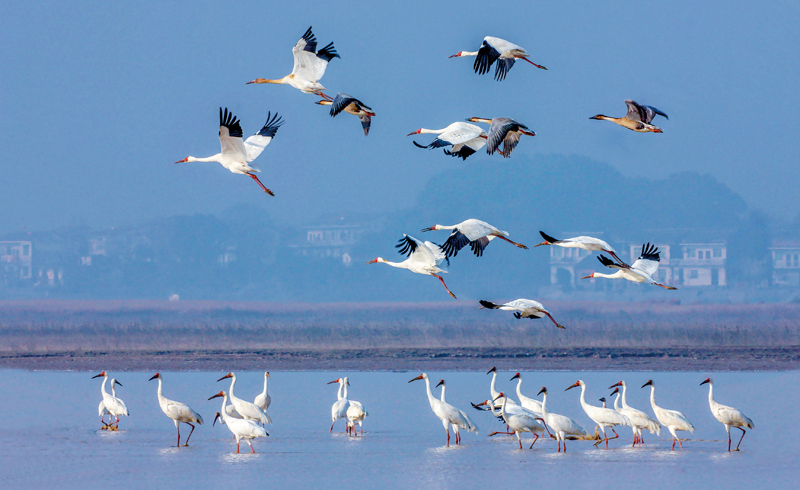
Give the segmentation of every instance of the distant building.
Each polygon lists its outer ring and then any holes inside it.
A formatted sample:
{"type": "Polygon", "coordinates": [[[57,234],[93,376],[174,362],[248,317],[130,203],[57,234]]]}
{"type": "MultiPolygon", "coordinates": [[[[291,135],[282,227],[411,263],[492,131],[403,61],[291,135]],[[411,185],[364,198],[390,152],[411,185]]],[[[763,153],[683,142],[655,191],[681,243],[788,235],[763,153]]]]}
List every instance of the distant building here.
{"type": "Polygon", "coordinates": [[[359,241],[367,229],[366,225],[360,223],[348,224],[326,224],[301,228],[300,238],[290,247],[299,255],[310,258],[321,259],[325,258],[338,260],[348,267],[351,263],[352,249],[359,241]]]}
{"type": "Polygon", "coordinates": [[[2,272],[0,279],[6,282],[12,279],[31,279],[32,275],[32,243],[29,241],[0,241],[0,265],[2,272]]]}
{"type": "Polygon", "coordinates": [[[777,286],[800,287],[800,242],[792,241],[774,241],[769,250],[771,254],[772,266],[772,283],[777,286]]]}
{"type": "Polygon", "coordinates": [[[682,252],[682,259],[674,261],[673,272],[675,285],[688,287],[697,286],[727,286],[727,278],[726,264],[727,256],[727,245],[725,241],[715,241],[713,242],[698,243],[684,242],[679,245],[682,252]]]}

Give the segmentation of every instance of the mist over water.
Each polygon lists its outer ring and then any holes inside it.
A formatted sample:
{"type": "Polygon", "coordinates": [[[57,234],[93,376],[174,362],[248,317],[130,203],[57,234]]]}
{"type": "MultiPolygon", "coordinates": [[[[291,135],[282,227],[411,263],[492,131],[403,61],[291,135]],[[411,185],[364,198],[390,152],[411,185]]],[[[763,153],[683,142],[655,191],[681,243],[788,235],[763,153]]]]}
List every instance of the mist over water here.
{"type": "MultiPolygon", "coordinates": [[[[205,425],[197,427],[188,447],[175,448],[175,426],[157,407],[157,382],[148,382],[151,372],[110,372],[124,384],[116,391],[129,407],[131,416],[121,418],[120,432],[101,431],[97,409],[101,381],[88,372],[37,372],[6,370],[0,378],[0,388],[5,398],[0,417],[0,484],[5,488],[90,488],[113,485],[123,488],[198,488],[258,486],[312,488],[529,488],[533,487],[606,488],[629,482],[654,488],[791,488],[798,474],[796,463],[800,443],[785,422],[795,418],[800,372],[678,373],[666,372],[523,372],[523,394],[533,397],[542,385],[549,388],[548,409],[575,419],[592,433],[595,427],[579,406],[579,390],[562,391],[581,377],[587,384],[587,401],[592,403],[612,390],[604,389],[623,378],[629,384],[628,403],[651,414],[648,389],[637,388],[651,378],[657,383],[656,400],[663,407],[682,411],[697,428],[694,434],[678,433],[688,438],[682,451],[670,451],[670,435],[664,428],[660,437],[645,432],[645,447],[630,449],[631,431],[626,427],[617,430],[621,437],[610,443],[611,450],[595,449],[589,441],[568,441],[568,454],[556,454],[556,441],[540,439],[532,450],[518,450],[514,436],[486,436],[504,426],[486,413],[468,407],[489,397],[489,377],[482,372],[428,372],[431,380],[447,379],[447,401],[467,412],[481,430],[478,435],[462,432],[463,446],[446,448],[443,428],[428,406],[424,382],[406,383],[419,372],[271,372],[269,391],[273,401],[269,411],[275,423],[267,427],[270,438],[254,440],[254,456],[243,442],[241,455],[232,454],[236,446],[226,426],[211,427],[214,412],[220,409],[219,400],[206,401],[209,396],[229,387],[228,380],[217,383],[219,372],[163,372],[165,397],[189,404],[205,418],[205,425]],[[341,420],[330,435],[330,406],[336,399],[336,386],[324,384],[344,374],[351,378],[350,399],[361,401],[368,411],[363,439],[347,437],[341,420]],[[728,453],[724,427],[711,416],[707,402],[708,389],[698,384],[709,374],[714,378],[716,401],[738,408],[754,420],[756,429],[747,432],[739,453],[728,453]]],[[[263,372],[238,372],[237,395],[250,400],[263,388],[263,372]]],[[[515,394],[516,384],[508,381],[514,372],[500,372],[497,389],[515,394]]],[[[180,431],[184,438],[189,428],[184,425],[180,431]]]]}

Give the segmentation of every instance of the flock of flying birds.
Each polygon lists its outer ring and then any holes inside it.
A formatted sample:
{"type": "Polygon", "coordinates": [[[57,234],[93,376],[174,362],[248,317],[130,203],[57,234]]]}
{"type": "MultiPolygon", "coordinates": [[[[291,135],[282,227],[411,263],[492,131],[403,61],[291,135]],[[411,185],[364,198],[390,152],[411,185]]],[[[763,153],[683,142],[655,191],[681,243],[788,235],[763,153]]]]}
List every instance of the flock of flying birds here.
{"type": "MultiPolygon", "coordinates": [[[[469,219],[452,226],[436,225],[421,231],[453,230],[443,246],[404,234],[396,248],[408,258],[402,262],[391,262],[379,257],[367,263],[382,263],[438,278],[451,297],[456,298],[440,274],[446,272],[440,266],[467,244],[479,258],[489,243],[496,237],[527,250],[525,245],[510,241],[508,233],[478,219],[469,219]]],[[[359,117],[365,134],[368,135],[374,111],[358,99],[340,92],[334,99],[322,92],[326,89],[320,82],[330,61],[339,56],[332,42],[318,50],[316,38],[310,27],[293,48],[294,64],[292,73],[280,79],[257,78],[247,84],[287,84],[303,92],[321,97],[317,104],[331,106],[330,115],[334,117],[343,111],[359,117]]],[[[421,148],[442,148],[446,155],[466,159],[484,147],[489,155],[497,153],[508,159],[523,135],[536,136],[525,124],[510,118],[486,118],[472,117],[465,122],[455,122],[442,129],[421,128],[409,134],[437,134],[436,138],[428,145],[414,144],[421,148]],[[488,132],[476,125],[471,123],[489,124],[488,132]]],[[[275,196],[255,175],[260,170],[251,164],[274,138],[283,121],[277,114],[268,113],[267,121],[259,131],[245,140],[239,120],[225,108],[220,108],[220,131],[221,153],[205,158],[187,157],[177,162],[218,162],[234,173],[250,176],[268,195],[275,196]]],[[[559,240],[540,231],[545,241],[539,244],[606,252],[615,260],[601,256],[597,258],[606,267],[617,270],[614,274],[595,273],[585,278],[603,277],[651,284],[671,289],[653,279],[659,263],[659,252],[655,246],[643,245],[640,257],[631,266],[623,262],[609,244],[597,238],[582,236],[559,240]]],[[[461,51],[449,58],[475,56],[474,71],[480,75],[487,74],[495,64],[495,79],[502,82],[517,60],[524,60],[541,69],[547,68],[530,61],[524,48],[499,38],[486,36],[478,52],[461,51]]],[[[610,121],[637,132],[663,132],[651,122],[658,115],[668,118],[665,112],[626,99],[628,113],[621,119],[597,114],[590,119],[610,121]]],[[[481,301],[482,308],[514,311],[517,318],[536,318],[549,317],[557,327],[562,328],[539,301],[519,299],[505,304],[481,301]]]]}
{"type": "MultiPolygon", "coordinates": [[[[595,440],[595,447],[604,441],[607,449],[609,441],[619,437],[614,428],[618,426],[631,426],[634,447],[643,443],[642,431],[646,430],[660,436],[662,426],[666,427],[672,436],[672,451],[677,441],[683,447],[677,431],[694,432],[695,428],[684,414],[678,411],[665,409],[655,403],[655,383],[649,379],[641,388],[650,387],[650,401],[655,418],[627,404],[627,386],[623,380],[608,387],[617,395],[613,408],[607,408],[605,398],[601,398],[602,407],[586,403],[586,383],[580,380],[565,389],[581,388],[580,403],[585,413],[602,431],[603,439],[592,435],[571,418],[549,411],[546,407],[548,392],[545,386],[536,394],[544,396],[541,401],[522,395],[522,374],[516,373],[510,380],[517,380],[516,391],[518,402],[496,389],[497,371],[493,366],[486,374],[492,374],[490,386],[491,398],[472,406],[476,409],[489,411],[506,425],[505,431],[496,431],[488,435],[504,434],[515,435],[522,450],[521,434],[528,432],[532,437],[530,449],[545,432],[559,443],[557,452],[566,451],[566,439],[595,440]],[[614,437],[608,438],[606,427],[614,433],[614,437]]],[[[231,431],[236,441],[238,454],[241,440],[245,441],[255,453],[251,440],[269,435],[264,428],[273,421],[267,413],[272,401],[267,384],[270,374],[265,371],[263,390],[252,403],[235,396],[236,376],[232,371],[216,381],[231,379],[230,389],[212,395],[208,399],[222,398],[221,410],[215,413],[213,426],[218,419],[231,431]]],[[[431,409],[441,421],[446,432],[446,445],[450,446],[450,428],[452,427],[457,445],[461,443],[460,429],[477,433],[479,429],[467,413],[447,403],[445,395],[446,385],[442,378],[436,386],[441,386],[440,398],[436,398],[432,392],[430,379],[425,372],[409,381],[425,380],[428,399],[431,409]]],[[[337,420],[344,419],[347,433],[352,436],[358,436],[357,423],[363,437],[363,422],[369,414],[363,404],[348,397],[349,377],[340,377],[327,384],[338,384],[337,400],[331,407],[331,433],[337,420]]],[[[115,385],[122,385],[104,371],[92,378],[104,377],[101,387],[102,400],[99,405],[102,429],[118,430],[120,415],[128,416],[129,412],[125,403],[116,396],[115,385]],[[106,383],[110,381],[112,393],[106,393],[106,383]],[[114,418],[106,422],[106,415],[114,418]]],[[[164,414],[174,421],[177,432],[176,446],[180,447],[180,424],[185,423],[192,429],[182,445],[187,446],[196,424],[202,425],[204,421],[201,415],[185,404],[166,398],[162,391],[162,375],[157,373],[149,379],[158,379],[158,402],[164,414]]],[[[739,428],[743,433],[735,449],[737,452],[747,428],[754,429],[754,423],[739,410],[717,403],[713,395],[713,381],[707,377],[700,385],[709,384],[709,405],[714,417],[725,426],[728,437],[728,452],[731,448],[730,427],[739,428]]]]}

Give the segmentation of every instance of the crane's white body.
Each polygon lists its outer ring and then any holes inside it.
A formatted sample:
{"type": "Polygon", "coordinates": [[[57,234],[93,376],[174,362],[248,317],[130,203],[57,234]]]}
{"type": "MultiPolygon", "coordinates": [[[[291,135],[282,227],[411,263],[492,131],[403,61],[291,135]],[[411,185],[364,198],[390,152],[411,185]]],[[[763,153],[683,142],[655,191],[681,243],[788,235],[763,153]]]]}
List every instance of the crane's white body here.
{"type": "Polygon", "coordinates": [[[252,452],[255,453],[251,440],[259,437],[267,437],[268,435],[264,428],[251,420],[234,418],[227,414],[227,407],[228,397],[226,392],[222,391],[220,394],[212,396],[210,399],[217,397],[221,394],[223,398],[221,411],[218,414],[228,428],[233,434],[236,439],[237,445],[237,449],[236,453],[239,453],[239,445],[242,438],[250,447],[252,452]]]}
{"type": "Polygon", "coordinates": [[[520,46],[500,38],[490,36],[486,36],[479,50],[474,52],[468,51],[462,51],[450,57],[463,57],[476,56],[477,58],[473,67],[475,72],[481,75],[487,73],[492,65],[497,61],[495,80],[500,81],[504,80],[508,72],[514,64],[516,59],[522,59],[530,63],[539,68],[546,70],[545,67],[532,62],[528,58],[528,54],[525,49],[520,46]]]}
{"type": "Polygon", "coordinates": [[[542,417],[549,428],[554,431],[558,442],[558,452],[561,452],[562,442],[564,452],[566,452],[566,435],[571,435],[584,437],[588,436],[587,431],[576,422],[566,416],[550,412],[546,409],[547,396],[547,392],[546,388],[542,388],[543,400],[541,404],[541,409],[542,417]]]}
{"type": "Polygon", "coordinates": [[[592,252],[598,251],[608,253],[614,257],[619,263],[623,264],[622,260],[616,255],[616,250],[603,240],[597,238],[586,236],[581,236],[559,240],[540,231],[540,235],[546,240],[534,246],[534,247],[550,245],[558,246],[564,248],[576,248],[586,250],[592,252]]]}
{"type": "Polygon", "coordinates": [[[543,404],[537,400],[523,395],[521,391],[522,377],[520,373],[516,373],[516,374],[512,380],[517,377],[518,381],[516,388],[516,392],[520,401],[520,404],[522,407],[535,412],[543,414],[543,404]]]}
{"type": "Polygon", "coordinates": [[[499,238],[512,244],[520,248],[527,249],[526,246],[512,241],[508,239],[509,233],[499,229],[483,221],[475,219],[468,219],[454,225],[443,225],[437,224],[431,227],[423,229],[422,232],[441,230],[453,230],[442,248],[446,256],[456,256],[459,250],[468,245],[478,257],[482,256],[484,250],[493,238],[499,238]]]}
{"type": "Polygon", "coordinates": [[[362,436],[363,434],[363,422],[365,417],[369,415],[361,402],[351,400],[347,409],[346,414],[348,428],[355,436],[355,424],[358,423],[360,430],[362,436]]]}
{"type": "Polygon", "coordinates": [[[537,301],[528,299],[521,298],[504,304],[498,304],[480,299],[481,308],[496,309],[507,311],[518,311],[514,315],[517,319],[524,318],[538,319],[546,316],[559,328],[565,329],[566,327],[557,323],[550,313],[542,304],[537,301]]]}
{"type": "Polygon", "coordinates": [[[231,378],[231,384],[228,393],[231,403],[240,416],[246,420],[251,420],[262,424],[271,423],[273,422],[266,412],[254,403],[242,399],[235,396],[234,390],[237,379],[235,373],[231,372],[219,380],[231,378]]]}
{"type": "Polygon", "coordinates": [[[105,424],[103,421],[104,414],[108,414],[115,417],[116,419],[115,423],[118,429],[119,419],[119,415],[129,416],[129,412],[126,405],[122,399],[116,397],[115,390],[115,384],[119,384],[115,378],[110,380],[112,393],[108,394],[105,387],[108,376],[104,371],[104,379],[101,385],[101,391],[102,399],[98,408],[101,420],[104,424],[104,428],[112,427],[112,423],[105,424]]]}
{"type": "Polygon", "coordinates": [[[439,267],[447,258],[441,248],[437,245],[428,241],[423,242],[409,235],[404,234],[397,247],[403,247],[400,253],[404,254],[408,253],[408,258],[404,261],[399,263],[388,261],[380,257],[366,263],[368,264],[377,263],[384,263],[393,267],[405,269],[415,273],[434,276],[440,280],[450,296],[457,298],[447,287],[442,277],[436,274],[448,272],[439,267]]]}
{"type": "Polygon", "coordinates": [[[347,411],[349,407],[349,401],[347,398],[347,378],[343,377],[336,380],[335,382],[338,382],[339,386],[337,394],[337,401],[332,405],[331,412],[331,416],[332,422],[330,432],[332,432],[333,426],[337,420],[347,417],[347,411]]]}
{"type": "Polygon", "coordinates": [[[634,444],[643,442],[641,434],[643,429],[647,430],[652,434],[660,435],[661,429],[660,424],[656,421],[649,417],[646,413],[627,404],[626,393],[627,389],[625,381],[621,381],[611,387],[622,386],[621,406],[618,410],[615,400],[615,410],[627,417],[631,424],[634,436],[634,444]]]}
{"type": "Polygon", "coordinates": [[[437,134],[438,136],[429,144],[424,146],[415,143],[418,147],[431,149],[452,146],[452,150],[445,150],[446,154],[459,157],[465,159],[485,146],[487,139],[487,134],[478,126],[464,122],[455,122],[442,129],[431,129],[421,128],[407,136],[418,134],[437,134]]]}
{"type": "Polygon", "coordinates": [[[533,435],[531,449],[540,436],[538,435],[546,430],[543,425],[538,419],[542,415],[534,414],[517,405],[513,412],[507,411],[508,397],[502,396],[501,392],[499,397],[493,401],[501,400],[500,415],[506,423],[509,429],[513,430],[518,440],[519,448],[522,449],[521,438],[521,433],[525,432],[529,432],[533,435]]]}
{"type": "Polygon", "coordinates": [[[256,396],[254,403],[266,413],[271,403],[271,397],[268,393],[268,380],[270,376],[269,372],[265,372],[264,379],[263,392],[256,396]]]}
{"type": "Polygon", "coordinates": [[[570,389],[580,385],[581,391],[580,402],[587,416],[599,426],[603,434],[607,449],[609,439],[605,431],[606,427],[610,428],[615,435],[614,439],[618,437],[613,427],[620,425],[630,425],[630,421],[623,415],[618,413],[612,409],[589,405],[585,399],[585,395],[586,385],[581,379],[575,384],[566,389],[570,389]]]}
{"type": "MultiPolygon", "coordinates": [[[[435,415],[441,420],[447,434],[447,446],[449,446],[450,436],[449,427],[452,425],[456,428],[478,433],[478,428],[471,420],[466,413],[447,403],[439,400],[434,397],[431,391],[430,382],[427,374],[423,374],[412,380],[425,379],[427,394],[430,406],[435,415]]],[[[456,429],[456,443],[460,444],[460,434],[456,429]]]]}
{"type": "Polygon", "coordinates": [[[159,405],[163,413],[173,421],[178,433],[178,441],[177,445],[180,446],[180,440],[179,423],[185,423],[191,427],[191,431],[185,442],[184,446],[188,446],[188,442],[195,427],[193,424],[203,425],[203,420],[201,416],[187,405],[176,401],[171,400],[163,396],[162,387],[162,375],[159,372],[150,379],[158,379],[158,389],[157,394],[159,405]]]}
{"type": "Polygon", "coordinates": [[[677,436],[676,431],[686,431],[693,433],[695,428],[684,414],[678,411],[665,409],[657,405],[655,401],[655,385],[651,379],[644,387],[650,385],[651,389],[650,398],[651,406],[655,415],[659,422],[669,430],[673,438],[672,447],[674,451],[675,442],[678,441],[682,450],[682,443],[679,437],[677,436]]]}
{"type": "Polygon", "coordinates": [[[728,435],[728,451],[730,451],[731,444],[730,429],[732,427],[739,428],[742,432],[742,436],[735,450],[739,451],[739,446],[746,432],[744,428],[754,429],[754,422],[739,410],[728,406],[723,405],[715,401],[713,394],[713,381],[709,378],[701,384],[709,383],[709,403],[712,414],[719,422],[723,424],[728,435]]]}
{"type": "Polygon", "coordinates": [[[595,272],[588,276],[583,277],[583,279],[600,277],[612,279],[625,279],[633,282],[650,284],[673,290],[678,288],[663,285],[651,277],[657,272],[659,265],[659,254],[656,247],[651,248],[650,253],[646,251],[649,244],[642,247],[643,251],[639,258],[631,265],[620,263],[615,263],[602,255],[597,258],[604,266],[618,270],[612,274],[606,274],[595,272]]]}

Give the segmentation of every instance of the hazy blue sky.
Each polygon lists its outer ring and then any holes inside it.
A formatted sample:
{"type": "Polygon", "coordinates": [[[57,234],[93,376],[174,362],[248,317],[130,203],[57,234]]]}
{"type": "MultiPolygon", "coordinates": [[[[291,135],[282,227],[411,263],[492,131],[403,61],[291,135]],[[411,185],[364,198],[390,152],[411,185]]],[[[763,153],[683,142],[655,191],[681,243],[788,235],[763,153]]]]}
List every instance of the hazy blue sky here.
{"type": "Polygon", "coordinates": [[[471,116],[518,118],[538,133],[515,149],[515,156],[549,154],[580,155],[611,164],[628,175],[662,177],[685,169],[710,174],[745,197],[749,205],[786,218],[800,214],[799,93],[800,4],[796,2],[503,2],[506,11],[492,11],[493,3],[484,1],[447,2],[240,2],[233,8],[229,2],[2,2],[0,41],[3,164],[0,185],[1,230],[38,229],[80,222],[104,226],[184,213],[220,212],[240,204],[258,204],[276,220],[304,222],[324,212],[389,211],[407,206],[432,176],[472,165],[492,165],[503,173],[504,159],[480,153],[463,162],[415,148],[406,134],[421,127],[439,128],[471,116]],[[322,82],[332,95],[341,90],[360,98],[377,111],[369,137],[364,137],[356,118],[345,114],[333,120],[311,97],[288,86],[244,85],[255,77],[280,78],[292,70],[291,48],[310,24],[322,45],[333,40],[342,58],[332,61],[322,82]],[[250,179],[230,173],[217,164],[171,164],[187,155],[208,156],[218,152],[218,108],[225,105],[240,117],[246,136],[260,128],[268,111],[279,112],[286,122],[259,160],[262,181],[277,194],[266,197],[250,179]],[[459,50],[476,50],[486,34],[520,43],[547,72],[519,62],[503,83],[472,73],[472,59],[447,59],[459,50]],[[637,134],[606,122],[588,120],[594,114],[624,116],[626,97],[668,112],[670,121],[657,121],[664,134],[637,134]]]}

